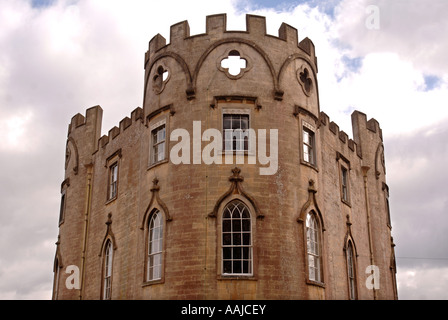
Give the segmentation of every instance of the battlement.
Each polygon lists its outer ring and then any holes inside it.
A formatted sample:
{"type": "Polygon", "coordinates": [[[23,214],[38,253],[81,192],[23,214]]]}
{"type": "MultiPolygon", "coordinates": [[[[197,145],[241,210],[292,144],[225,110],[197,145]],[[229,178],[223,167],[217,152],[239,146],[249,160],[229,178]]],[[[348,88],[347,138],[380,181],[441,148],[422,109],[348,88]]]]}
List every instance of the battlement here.
{"type": "Polygon", "coordinates": [[[354,111],[351,116],[354,129],[355,132],[356,128],[367,130],[368,130],[372,133],[377,134],[381,140],[381,141],[383,140],[382,131],[382,130],[379,123],[376,119],[372,118],[368,120],[366,114],[363,113],[359,111],[354,111]]]}
{"type": "Polygon", "coordinates": [[[306,38],[299,43],[297,29],[283,22],[278,30],[278,36],[273,36],[266,33],[266,17],[248,14],[246,16],[246,30],[239,31],[227,30],[227,17],[225,13],[206,16],[206,32],[201,34],[194,35],[190,35],[190,29],[188,21],[182,21],[171,26],[170,29],[170,43],[168,44],[163,36],[159,34],[155,35],[149,42],[148,50],[145,55],[145,65],[155,53],[165,47],[178,44],[186,40],[201,37],[209,39],[215,39],[222,38],[223,34],[231,36],[239,35],[248,37],[246,35],[257,36],[263,36],[283,41],[301,49],[305,53],[312,58],[313,62],[315,58],[315,48],[313,43],[310,39],[306,38]]]}
{"type": "Polygon", "coordinates": [[[115,126],[108,131],[108,135],[103,135],[98,141],[98,150],[101,146],[103,148],[112,140],[122,133],[134,123],[138,121],[138,120],[142,122],[143,122],[143,109],[139,107],[138,107],[131,112],[131,117],[126,117],[122,119],[119,123],[119,127],[115,126]]]}
{"type": "Polygon", "coordinates": [[[68,136],[77,129],[84,126],[89,124],[96,125],[98,122],[101,123],[102,117],[102,112],[103,112],[102,108],[98,105],[90,108],[86,110],[86,114],[84,117],[83,115],[79,113],[73,116],[69,125],[68,126],[68,132],[67,136],[68,136]]]}
{"type": "Polygon", "coordinates": [[[338,137],[340,141],[344,144],[348,143],[348,148],[362,158],[362,136],[365,135],[361,133],[369,133],[373,135],[378,135],[379,140],[382,141],[382,131],[378,122],[378,121],[373,118],[368,120],[366,114],[358,111],[354,111],[351,116],[352,120],[353,134],[353,139],[349,138],[348,134],[343,131],[339,129],[339,127],[335,122],[331,121],[328,115],[324,112],[320,112],[320,116],[319,120],[320,124],[324,126],[328,126],[329,131],[334,135],[338,137]]]}
{"type": "Polygon", "coordinates": [[[319,117],[320,124],[324,126],[328,126],[329,131],[335,136],[339,138],[339,139],[343,144],[347,144],[348,148],[353,152],[354,152],[361,158],[362,158],[362,154],[360,149],[356,142],[353,139],[349,138],[348,134],[342,130],[340,130],[338,125],[334,122],[330,120],[329,116],[325,113],[324,112],[320,112],[320,119],[319,117]]]}

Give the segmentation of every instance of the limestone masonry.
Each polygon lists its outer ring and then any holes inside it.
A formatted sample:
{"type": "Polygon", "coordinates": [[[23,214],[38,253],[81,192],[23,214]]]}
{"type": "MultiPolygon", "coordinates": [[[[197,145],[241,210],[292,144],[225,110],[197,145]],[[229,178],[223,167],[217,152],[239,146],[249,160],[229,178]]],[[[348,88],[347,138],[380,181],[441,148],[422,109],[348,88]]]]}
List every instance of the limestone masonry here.
{"type": "Polygon", "coordinates": [[[145,73],[143,107],[134,110],[106,135],[101,136],[102,108],[97,106],[73,117],[68,127],[64,181],[61,185],[61,208],[59,216],[59,232],[54,263],[54,299],[397,299],[395,255],[391,229],[382,132],[378,122],[357,111],[352,114],[353,138],[349,138],[320,108],[317,77],[318,65],[313,43],[308,37],[299,42],[296,29],[284,23],[279,28],[278,37],[266,34],[265,17],[246,15],[246,31],[226,31],[226,14],[206,16],[206,33],[190,36],[188,21],[171,25],[169,43],[159,33],[152,38],[144,58],[145,73]]]}

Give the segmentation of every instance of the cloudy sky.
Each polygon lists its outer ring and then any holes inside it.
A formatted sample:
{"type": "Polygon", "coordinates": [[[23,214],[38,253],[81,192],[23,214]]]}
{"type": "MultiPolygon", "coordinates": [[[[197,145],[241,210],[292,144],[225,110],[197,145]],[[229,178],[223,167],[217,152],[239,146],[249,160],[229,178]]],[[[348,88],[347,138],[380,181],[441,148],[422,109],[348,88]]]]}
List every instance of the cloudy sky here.
{"type": "Polygon", "coordinates": [[[267,32],[275,36],[281,23],[285,22],[297,28],[300,40],[308,36],[315,43],[319,66],[318,75],[321,109],[351,136],[350,114],[357,109],[378,120],[383,130],[393,229],[398,268],[399,299],[448,299],[448,40],[448,0],[304,0],[300,1],[182,0],[149,1],[145,0],[0,0],[0,299],[51,299],[53,261],[58,231],[58,220],[61,183],[64,177],[64,161],[67,127],[72,116],[92,106],[101,105],[103,109],[103,134],[116,125],[135,108],[143,104],[143,59],[149,40],[159,32],[169,41],[169,25],[189,19],[191,34],[203,33],[205,29],[205,15],[227,12],[228,30],[245,30],[245,13],[267,16],[267,32]]]}

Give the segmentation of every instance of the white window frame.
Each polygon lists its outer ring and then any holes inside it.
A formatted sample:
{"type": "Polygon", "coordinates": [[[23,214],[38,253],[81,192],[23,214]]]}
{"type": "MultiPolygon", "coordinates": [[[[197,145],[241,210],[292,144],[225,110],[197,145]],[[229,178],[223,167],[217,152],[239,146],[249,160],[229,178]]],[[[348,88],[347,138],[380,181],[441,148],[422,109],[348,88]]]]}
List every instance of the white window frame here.
{"type": "Polygon", "coordinates": [[[309,212],[306,218],[306,247],[308,274],[308,280],[315,282],[322,283],[322,253],[320,225],[315,213],[309,212]],[[311,221],[313,223],[311,226],[311,221]]]}
{"type": "Polygon", "coordinates": [[[347,247],[346,251],[347,265],[347,275],[348,279],[349,295],[349,299],[352,300],[356,300],[357,291],[356,286],[356,280],[355,261],[354,250],[353,245],[351,241],[349,241],[347,247]]]}
{"type": "MultiPolygon", "coordinates": [[[[222,138],[223,144],[220,146],[222,154],[234,154],[241,155],[239,154],[255,155],[254,147],[251,142],[250,134],[254,132],[251,126],[251,114],[250,109],[246,108],[236,109],[238,108],[223,108],[221,115],[221,124],[220,122],[221,128],[222,138]],[[243,139],[247,138],[247,142],[248,146],[246,150],[244,147],[244,139],[243,142],[243,149],[233,150],[233,142],[232,145],[232,149],[228,151],[225,147],[226,139],[226,130],[229,130],[224,128],[224,118],[227,116],[234,116],[232,115],[239,116],[247,116],[248,120],[248,127],[244,133],[242,133],[243,139]]],[[[233,137],[235,137],[235,133],[232,131],[232,143],[233,141],[233,137]]],[[[236,130],[242,131],[240,128],[236,130]]]]}
{"type": "Polygon", "coordinates": [[[65,214],[67,198],[66,190],[63,190],[61,196],[60,208],[59,219],[59,225],[60,225],[64,222],[65,218],[65,214]]]}
{"type": "Polygon", "coordinates": [[[109,167],[109,173],[108,194],[108,200],[112,200],[116,198],[117,198],[118,192],[118,160],[112,163],[109,167]]]}
{"type": "Polygon", "coordinates": [[[348,170],[345,166],[341,165],[341,196],[343,201],[348,202],[349,202],[349,183],[348,170]]]}
{"type": "Polygon", "coordinates": [[[316,136],[315,129],[311,125],[304,121],[302,127],[301,135],[302,141],[302,147],[301,151],[302,157],[303,162],[314,167],[317,165],[316,156],[316,136]],[[304,135],[307,134],[309,138],[307,142],[304,135]]]}
{"type": "Polygon", "coordinates": [[[105,246],[104,252],[104,256],[103,279],[103,291],[102,296],[103,300],[110,300],[111,298],[112,285],[113,257],[113,249],[112,240],[108,239],[105,246]]]}
{"type": "Polygon", "coordinates": [[[167,161],[167,157],[168,153],[167,150],[168,146],[167,131],[168,133],[167,127],[166,118],[154,123],[149,127],[150,131],[150,143],[149,162],[149,166],[153,166],[167,161]],[[154,144],[154,135],[160,131],[163,127],[164,133],[164,138],[154,144]],[[164,146],[163,155],[163,159],[158,159],[158,155],[163,154],[159,152],[155,152],[155,148],[163,144],[164,146]],[[157,155],[157,159],[155,158],[157,155]]]}
{"type": "Polygon", "coordinates": [[[146,281],[153,281],[162,279],[163,261],[163,239],[164,229],[163,218],[162,213],[158,210],[153,212],[148,223],[147,254],[146,281]],[[152,227],[153,222],[158,224],[152,227]],[[157,232],[155,234],[156,228],[157,232]],[[153,261],[157,260],[157,262],[153,261]]]}
{"type": "Polygon", "coordinates": [[[351,206],[350,201],[351,201],[350,192],[351,187],[350,186],[350,169],[351,171],[350,161],[341,154],[342,153],[337,152],[336,160],[338,161],[338,165],[337,163],[339,173],[340,187],[340,195],[341,201],[345,204],[349,206],[351,206]]]}
{"type": "Polygon", "coordinates": [[[254,265],[253,244],[253,238],[252,215],[248,206],[241,200],[236,199],[231,201],[224,207],[221,218],[221,276],[253,276],[254,265]],[[234,272],[234,268],[238,263],[239,261],[241,265],[241,272],[234,272]],[[238,210],[241,218],[233,218],[234,210],[238,210]],[[239,249],[241,249],[240,256],[236,258],[232,255],[239,249]],[[239,224],[234,221],[240,221],[240,230],[234,230],[234,227],[239,224]],[[242,215],[246,209],[249,217],[244,219],[242,215]],[[231,272],[226,272],[227,268],[225,265],[230,263],[231,272]],[[238,239],[239,237],[240,244],[234,244],[234,239],[238,239]],[[224,218],[228,210],[231,218],[224,218]],[[226,220],[231,231],[225,229],[226,220]],[[230,244],[228,244],[228,240],[224,240],[225,236],[230,237],[230,244]],[[244,225],[248,226],[248,230],[243,230],[244,225]],[[228,253],[225,254],[225,250],[229,250],[230,258],[228,253]],[[243,265],[247,262],[247,270],[243,265]],[[233,204],[233,210],[228,209],[233,204]],[[238,203],[237,207],[234,203],[238,203]],[[248,272],[244,272],[245,268],[248,272]]]}

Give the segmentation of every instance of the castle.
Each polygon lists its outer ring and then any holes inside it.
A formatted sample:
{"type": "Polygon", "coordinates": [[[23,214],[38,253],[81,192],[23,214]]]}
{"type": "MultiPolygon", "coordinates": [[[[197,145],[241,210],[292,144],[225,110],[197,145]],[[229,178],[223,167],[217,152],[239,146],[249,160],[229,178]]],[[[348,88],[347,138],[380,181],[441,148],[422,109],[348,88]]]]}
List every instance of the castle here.
{"type": "Polygon", "coordinates": [[[320,110],[315,47],[308,37],[299,42],[297,30],[283,22],[277,36],[267,35],[264,16],[246,15],[246,31],[226,31],[226,14],[206,16],[205,34],[190,35],[188,21],[171,25],[169,43],[159,33],[151,39],[144,60],[144,89],[143,108],[137,108],[101,137],[102,108],[97,106],[73,117],[68,127],[65,161],[65,176],[61,186],[61,207],[59,217],[59,232],[54,262],[53,299],[397,299],[395,255],[391,229],[382,132],[378,122],[357,111],[352,114],[353,140],[320,110]]]}

